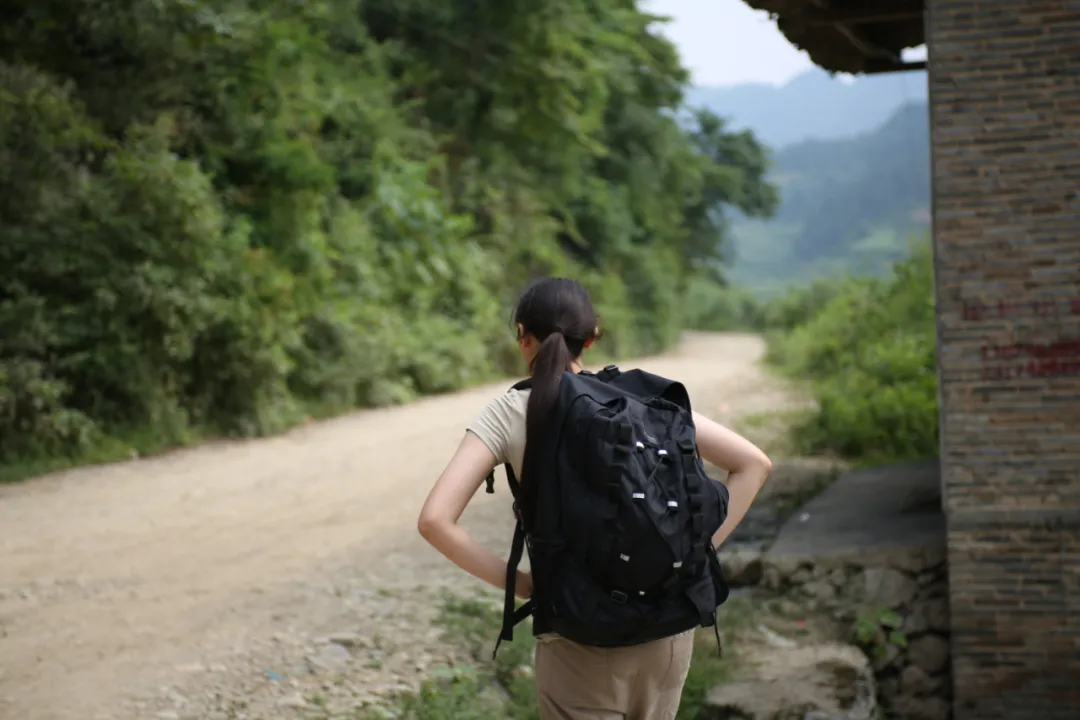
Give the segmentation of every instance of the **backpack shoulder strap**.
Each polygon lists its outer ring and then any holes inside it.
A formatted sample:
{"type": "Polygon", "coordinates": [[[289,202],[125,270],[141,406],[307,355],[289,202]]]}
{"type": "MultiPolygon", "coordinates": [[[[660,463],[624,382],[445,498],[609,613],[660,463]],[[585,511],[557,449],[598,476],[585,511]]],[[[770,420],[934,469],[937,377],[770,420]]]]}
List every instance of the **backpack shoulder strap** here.
{"type": "MultiPolygon", "coordinates": [[[[506,463],[504,467],[514,503],[516,519],[515,531],[507,564],[504,595],[504,610],[502,627],[492,655],[494,660],[501,643],[505,641],[512,641],[514,628],[534,613],[535,601],[530,599],[520,607],[515,607],[516,573],[525,552],[526,534],[518,508],[518,499],[520,495],[520,484],[510,463],[506,463]]],[[[516,383],[511,387],[511,391],[530,389],[532,384],[532,378],[527,378],[516,383]]],[[[494,468],[486,479],[488,494],[494,494],[494,468]]]]}
{"type": "MultiPolygon", "coordinates": [[[[516,500],[518,494],[519,484],[515,474],[508,462],[504,466],[512,494],[516,500]]],[[[532,388],[532,378],[526,378],[515,383],[508,391],[518,391],[532,388]]],[[[487,494],[495,494],[495,478],[494,467],[485,479],[487,494]]]]}

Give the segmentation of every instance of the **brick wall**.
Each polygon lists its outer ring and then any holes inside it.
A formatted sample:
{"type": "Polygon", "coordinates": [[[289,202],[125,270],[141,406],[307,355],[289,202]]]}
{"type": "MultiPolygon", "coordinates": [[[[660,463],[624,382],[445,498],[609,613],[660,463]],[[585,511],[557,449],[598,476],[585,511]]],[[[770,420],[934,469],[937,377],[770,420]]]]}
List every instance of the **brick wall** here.
{"type": "Polygon", "coordinates": [[[927,0],[927,36],[929,49],[938,320],[942,410],[942,466],[949,535],[955,717],[960,720],[1080,718],[1080,0],[927,0]]]}

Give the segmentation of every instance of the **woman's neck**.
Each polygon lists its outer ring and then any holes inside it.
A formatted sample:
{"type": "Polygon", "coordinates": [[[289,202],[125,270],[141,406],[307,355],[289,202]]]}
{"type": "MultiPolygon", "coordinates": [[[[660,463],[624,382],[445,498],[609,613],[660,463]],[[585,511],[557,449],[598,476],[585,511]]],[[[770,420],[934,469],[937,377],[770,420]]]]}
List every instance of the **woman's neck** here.
{"type": "MultiPolygon", "coordinates": [[[[580,358],[571,362],[570,371],[576,374],[583,372],[583,365],[580,358]]],[[[532,374],[530,369],[530,378],[532,374]]]]}

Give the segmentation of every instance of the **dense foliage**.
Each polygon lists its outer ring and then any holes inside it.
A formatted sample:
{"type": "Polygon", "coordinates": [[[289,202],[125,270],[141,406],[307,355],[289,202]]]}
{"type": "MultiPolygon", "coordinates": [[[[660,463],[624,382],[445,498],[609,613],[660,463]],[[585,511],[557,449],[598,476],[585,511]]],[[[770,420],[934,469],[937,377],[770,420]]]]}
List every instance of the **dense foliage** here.
{"type": "Polygon", "coordinates": [[[731,331],[758,331],[764,329],[767,303],[745,287],[718,282],[707,275],[701,274],[692,278],[688,284],[686,296],[686,324],[689,329],[718,332],[731,331]]]}
{"type": "Polygon", "coordinates": [[[938,450],[938,407],[932,249],[928,240],[918,243],[909,259],[895,265],[890,278],[851,278],[826,291],[825,286],[807,292],[808,306],[817,306],[808,314],[794,313],[795,304],[781,300],[774,301],[774,328],[791,322],[791,332],[777,333],[770,345],[770,360],[791,376],[811,380],[819,407],[796,428],[796,437],[805,452],[816,453],[829,451],[866,462],[936,457],[938,450]]]}
{"type": "Polygon", "coordinates": [[[634,0],[477,0],[465,4],[425,0],[153,0],[12,0],[0,12],[0,458],[70,457],[119,438],[141,450],[185,441],[201,433],[253,434],[274,431],[303,417],[446,391],[510,368],[512,344],[504,310],[522,284],[534,274],[572,273],[594,289],[611,355],[656,351],[673,341],[682,324],[681,303],[687,277],[718,272],[727,204],[749,215],[768,214],[777,199],[764,180],[766,154],[750,134],[730,132],[710,113],[676,113],[688,77],[673,49],[634,0]]]}
{"type": "Polygon", "coordinates": [[[791,285],[779,294],[764,298],[750,289],[699,275],[692,278],[688,284],[686,316],[688,328],[714,332],[737,331],[761,332],[770,334],[791,332],[811,319],[846,286],[844,280],[818,280],[806,285],[791,285]]]}

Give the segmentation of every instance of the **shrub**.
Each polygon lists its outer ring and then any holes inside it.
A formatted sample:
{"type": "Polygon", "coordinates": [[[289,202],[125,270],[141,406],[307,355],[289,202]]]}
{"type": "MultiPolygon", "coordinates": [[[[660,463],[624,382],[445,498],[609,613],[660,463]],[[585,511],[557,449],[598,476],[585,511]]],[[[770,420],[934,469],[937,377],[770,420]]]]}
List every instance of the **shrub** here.
{"type": "Polygon", "coordinates": [[[789,332],[813,316],[845,287],[849,281],[818,281],[806,286],[793,286],[780,295],[765,299],[746,288],[721,282],[703,272],[693,276],[689,282],[685,297],[684,324],[687,329],[720,332],[728,331],[789,332]]]}
{"type": "Polygon", "coordinates": [[[749,291],[737,286],[722,284],[705,275],[695,275],[689,283],[685,300],[684,323],[688,329],[719,332],[730,331],[757,331],[767,328],[767,307],[749,291]]]}
{"type": "Polygon", "coordinates": [[[789,331],[805,323],[845,288],[849,281],[843,280],[819,280],[805,286],[794,286],[766,303],[762,311],[762,325],[766,330],[789,331]]]}
{"type": "Polygon", "coordinates": [[[896,265],[888,280],[852,279],[844,283],[834,296],[790,332],[772,339],[768,359],[789,376],[811,380],[819,407],[794,429],[797,442],[806,452],[835,452],[847,457],[869,461],[910,459],[934,456],[938,450],[938,421],[932,253],[928,239],[915,245],[910,258],[896,265]]]}

